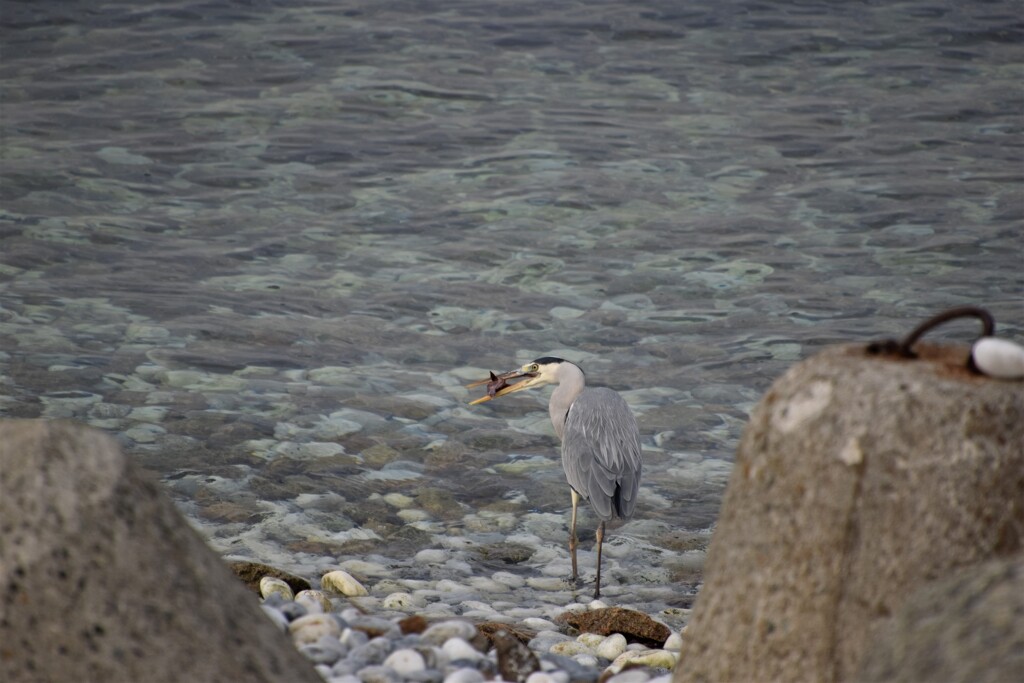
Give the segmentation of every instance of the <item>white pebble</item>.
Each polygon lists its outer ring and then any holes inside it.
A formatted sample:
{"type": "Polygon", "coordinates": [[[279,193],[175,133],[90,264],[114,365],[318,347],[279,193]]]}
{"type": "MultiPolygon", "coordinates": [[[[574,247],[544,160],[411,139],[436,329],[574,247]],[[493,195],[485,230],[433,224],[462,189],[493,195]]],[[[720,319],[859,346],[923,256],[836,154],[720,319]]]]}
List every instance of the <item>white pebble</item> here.
{"type": "Polygon", "coordinates": [[[441,645],[450,639],[455,638],[459,638],[465,641],[471,640],[476,634],[476,627],[471,623],[467,621],[455,620],[447,620],[433,624],[426,629],[421,636],[421,640],[428,644],[437,645],[441,645]]]}
{"type": "Polygon", "coordinates": [[[549,674],[545,672],[538,671],[530,674],[524,683],[555,683],[555,679],[549,674]]]}
{"type": "Polygon", "coordinates": [[[527,579],[526,583],[531,587],[538,590],[549,591],[557,591],[564,590],[567,584],[563,578],[555,577],[541,577],[535,576],[527,579]]]}
{"type": "Polygon", "coordinates": [[[596,656],[589,654],[579,654],[572,657],[574,660],[581,665],[588,668],[596,668],[598,665],[598,660],[596,656]]]}
{"type": "Polygon", "coordinates": [[[663,649],[670,651],[678,652],[682,649],[683,641],[681,634],[677,632],[673,632],[665,642],[663,645],[663,649]]]}
{"type": "Polygon", "coordinates": [[[587,607],[591,610],[603,609],[608,607],[608,604],[598,599],[594,599],[588,603],[587,607]]]}
{"type": "Polygon", "coordinates": [[[396,508],[408,508],[415,502],[414,499],[401,493],[389,493],[383,496],[383,500],[388,504],[396,508]]]}
{"type": "Polygon", "coordinates": [[[339,637],[341,633],[341,629],[337,621],[329,615],[321,614],[312,614],[299,617],[290,623],[289,627],[294,643],[298,646],[315,643],[323,636],[339,637]]]}
{"type": "Polygon", "coordinates": [[[382,604],[385,609],[396,610],[409,610],[423,603],[422,599],[419,600],[410,594],[405,592],[396,592],[390,594],[384,598],[382,604]]]}
{"type": "Polygon", "coordinates": [[[592,648],[595,648],[603,642],[605,638],[599,634],[593,633],[585,632],[577,636],[576,640],[592,648]]]}
{"type": "Polygon", "coordinates": [[[1024,347],[1008,340],[992,337],[985,337],[980,339],[973,345],[972,354],[975,365],[980,371],[989,376],[1002,379],[1017,379],[1024,378],[1024,347]]]}
{"type": "Polygon", "coordinates": [[[365,596],[369,594],[366,588],[347,572],[342,570],[337,570],[324,574],[321,578],[321,586],[326,590],[338,593],[345,596],[350,597],[365,596]]]}
{"type": "Polygon", "coordinates": [[[495,613],[494,608],[486,602],[474,600],[466,600],[459,604],[466,611],[471,611],[495,613]]]}
{"type": "Polygon", "coordinates": [[[606,679],[606,683],[647,683],[650,678],[649,674],[642,669],[638,668],[634,668],[614,675],[606,679]]]}
{"type": "Polygon", "coordinates": [[[623,670],[627,665],[631,667],[646,667],[671,669],[675,666],[677,659],[675,654],[665,650],[658,649],[654,650],[628,650],[617,657],[607,669],[616,673],[623,670]]]}
{"type": "Polygon", "coordinates": [[[436,583],[435,588],[437,591],[445,593],[465,593],[470,592],[471,589],[466,585],[447,579],[441,579],[436,583]]]}
{"type": "Polygon", "coordinates": [[[295,597],[295,601],[307,609],[307,613],[326,613],[332,611],[333,606],[326,594],[318,590],[302,590],[295,597]]]}
{"type": "Polygon", "coordinates": [[[340,564],[340,568],[350,573],[353,572],[365,577],[382,576],[387,576],[391,573],[387,567],[379,563],[353,559],[345,561],[340,564]]]}
{"type": "Polygon", "coordinates": [[[466,668],[462,668],[456,670],[444,678],[444,683],[481,683],[485,680],[482,673],[475,669],[466,668]]]}
{"type": "Polygon", "coordinates": [[[614,660],[626,651],[627,643],[626,639],[622,634],[616,633],[606,637],[597,646],[595,652],[598,656],[610,660],[614,660]]]}
{"type": "Polygon", "coordinates": [[[490,594],[506,593],[510,593],[510,587],[505,584],[498,582],[486,577],[470,577],[467,581],[471,587],[479,591],[490,594]]]}
{"type": "Polygon", "coordinates": [[[422,671],[426,669],[426,664],[422,655],[417,651],[410,649],[399,649],[389,655],[383,662],[383,666],[391,668],[399,674],[404,676],[416,672],[422,671]]]}
{"type": "Polygon", "coordinates": [[[447,640],[441,648],[444,653],[451,661],[462,659],[476,660],[484,656],[469,644],[466,640],[458,637],[454,637],[447,640]]]}
{"type": "Polygon", "coordinates": [[[491,579],[496,582],[510,587],[511,588],[521,588],[525,583],[525,579],[509,572],[503,572],[499,571],[492,574],[491,579]]]}
{"type": "Polygon", "coordinates": [[[263,576],[260,581],[259,586],[262,597],[266,599],[271,595],[276,593],[281,595],[285,600],[290,601],[294,599],[294,594],[291,588],[286,582],[281,579],[269,576],[263,576]]]}
{"type": "Polygon", "coordinates": [[[570,657],[580,654],[593,654],[593,648],[581,642],[569,640],[553,644],[548,651],[553,654],[570,657]]]}
{"type": "Polygon", "coordinates": [[[408,524],[413,524],[419,522],[424,522],[430,519],[430,515],[426,511],[416,508],[410,508],[406,509],[401,509],[396,513],[398,517],[408,524]]]}
{"type": "Polygon", "coordinates": [[[522,625],[529,629],[536,631],[550,630],[553,631],[557,630],[557,625],[553,622],[546,619],[534,617],[530,617],[522,620],[522,625]]]}
{"type": "Polygon", "coordinates": [[[431,565],[436,564],[443,564],[449,557],[449,551],[442,549],[425,549],[418,552],[414,558],[414,563],[418,565],[425,564],[431,565]]]}

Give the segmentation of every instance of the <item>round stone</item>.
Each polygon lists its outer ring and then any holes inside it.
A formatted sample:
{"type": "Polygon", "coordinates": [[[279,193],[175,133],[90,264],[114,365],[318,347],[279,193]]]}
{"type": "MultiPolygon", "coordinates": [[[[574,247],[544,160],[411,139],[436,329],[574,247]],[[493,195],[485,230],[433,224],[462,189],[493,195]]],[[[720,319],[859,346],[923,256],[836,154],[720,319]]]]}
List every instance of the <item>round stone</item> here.
{"type": "Polygon", "coordinates": [[[459,638],[465,641],[471,640],[476,634],[476,627],[470,622],[458,620],[447,620],[433,624],[424,631],[421,638],[425,643],[432,645],[443,645],[447,641],[453,638],[459,638]]]}
{"type": "Polygon", "coordinates": [[[367,596],[369,594],[366,588],[347,572],[343,570],[336,570],[324,574],[321,578],[321,585],[324,590],[331,591],[349,597],[367,596]]]}
{"type": "Polygon", "coordinates": [[[422,655],[415,650],[406,648],[391,653],[383,662],[383,666],[389,667],[402,676],[415,672],[426,670],[426,664],[422,655]]]}
{"type": "Polygon", "coordinates": [[[315,643],[322,637],[326,635],[337,638],[341,634],[341,629],[337,621],[329,615],[321,614],[312,614],[297,618],[289,624],[289,630],[296,645],[300,646],[315,643]]]}
{"type": "Polygon", "coordinates": [[[474,660],[481,658],[483,655],[462,638],[458,637],[454,637],[447,640],[442,647],[444,654],[452,661],[463,659],[474,660]]]}
{"type": "Polygon", "coordinates": [[[553,654],[570,657],[580,654],[593,654],[592,647],[578,641],[570,640],[556,643],[552,645],[549,651],[553,654]]]}
{"type": "Polygon", "coordinates": [[[260,581],[259,586],[262,597],[266,599],[273,594],[279,594],[283,599],[288,601],[293,600],[294,594],[291,588],[286,582],[281,579],[269,576],[263,576],[260,581]]]}
{"type": "Polygon", "coordinates": [[[330,600],[324,592],[317,590],[302,590],[295,597],[295,602],[305,607],[308,613],[326,613],[332,611],[333,607],[330,600]]]}
{"type": "Polygon", "coordinates": [[[677,653],[681,650],[683,642],[681,634],[677,632],[673,632],[663,645],[663,649],[677,653]]]}
{"type": "Polygon", "coordinates": [[[614,660],[626,651],[627,643],[626,639],[622,634],[616,633],[610,635],[603,639],[597,646],[594,653],[598,656],[608,660],[614,660]]]}
{"type": "Polygon", "coordinates": [[[485,679],[484,675],[476,669],[466,668],[461,668],[452,672],[445,677],[444,683],[482,683],[485,679]]]}
{"type": "Polygon", "coordinates": [[[382,606],[386,609],[395,610],[408,610],[413,608],[422,602],[418,600],[408,593],[404,592],[394,592],[385,597],[382,602],[382,606]]]}

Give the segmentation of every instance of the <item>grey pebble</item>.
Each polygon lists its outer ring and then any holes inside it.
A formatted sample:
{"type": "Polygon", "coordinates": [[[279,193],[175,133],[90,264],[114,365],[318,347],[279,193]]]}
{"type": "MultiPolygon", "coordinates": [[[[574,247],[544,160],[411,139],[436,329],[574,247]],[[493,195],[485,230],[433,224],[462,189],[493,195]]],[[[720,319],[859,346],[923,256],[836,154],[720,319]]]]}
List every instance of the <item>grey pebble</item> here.
{"type": "Polygon", "coordinates": [[[370,641],[369,636],[364,632],[345,627],[340,637],[340,641],[352,649],[365,645],[370,641]]]}
{"type": "Polygon", "coordinates": [[[362,683],[402,683],[402,677],[391,668],[380,665],[371,665],[363,668],[358,671],[356,675],[362,683]]]}
{"type": "Polygon", "coordinates": [[[442,683],[444,679],[444,676],[442,672],[436,669],[429,668],[422,671],[412,672],[405,675],[405,680],[415,683],[442,683]]]}
{"type": "Polygon", "coordinates": [[[572,683],[591,683],[599,678],[601,670],[596,668],[589,668],[569,657],[552,654],[545,654],[540,657],[542,668],[545,672],[552,673],[560,671],[565,672],[572,683]]]}
{"type": "Polygon", "coordinates": [[[279,610],[289,622],[293,621],[308,614],[308,610],[302,605],[293,601],[287,601],[279,609],[279,610]]]}
{"type": "Polygon", "coordinates": [[[332,675],[326,679],[328,683],[361,683],[360,679],[353,674],[345,674],[340,676],[332,675]]]}
{"type": "Polygon", "coordinates": [[[640,668],[634,668],[623,671],[607,679],[606,683],[647,683],[651,677],[647,670],[640,668]]]}
{"type": "Polygon", "coordinates": [[[436,623],[427,628],[421,635],[421,640],[426,644],[441,646],[449,640],[453,638],[461,638],[462,640],[469,641],[476,635],[476,627],[471,623],[467,621],[455,620],[448,620],[436,623]]]}
{"type": "Polygon", "coordinates": [[[360,616],[348,620],[350,625],[354,629],[383,633],[384,636],[391,638],[396,638],[402,635],[401,630],[398,625],[387,619],[378,617],[360,616]]]}
{"type": "Polygon", "coordinates": [[[482,683],[485,679],[484,675],[475,668],[459,668],[448,674],[444,679],[444,683],[482,683]]]}
{"type": "Polygon", "coordinates": [[[287,632],[288,628],[288,620],[280,610],[274,607],[265,604],[260,606],[264,612],[282,631],[287,632]]]}
{"type": "Polygon", "coordinates": [[[336,638],[326,635],[319,639],[316,643],[302,646],[299,648],[302,653],[315,664],[323,664],[328,666],[332,665],[346,655],[347,648],[336,638]]]}
{"type": "Polygon", "coordinates": [[[392,643],[386,637],[379,637],[371,640],[365,644],[356,647],[351,650],[348,656],[348,660],[353,663],[359,669],[372,665],[380,665],[392,650],[392,643]]]}

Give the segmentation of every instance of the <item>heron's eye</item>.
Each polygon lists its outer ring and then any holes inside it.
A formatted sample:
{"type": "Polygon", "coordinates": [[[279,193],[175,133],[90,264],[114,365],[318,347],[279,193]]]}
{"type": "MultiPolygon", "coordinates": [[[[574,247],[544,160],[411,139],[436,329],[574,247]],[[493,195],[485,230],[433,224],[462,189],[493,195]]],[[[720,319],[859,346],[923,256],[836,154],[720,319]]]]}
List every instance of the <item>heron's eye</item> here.
{"type": "Polygon", "coordinates": [[[537,372],[539,368],[540,367],[536,364],[530,364],[529,366],[528,364],[526,371],[529,372],[537,372]]]}

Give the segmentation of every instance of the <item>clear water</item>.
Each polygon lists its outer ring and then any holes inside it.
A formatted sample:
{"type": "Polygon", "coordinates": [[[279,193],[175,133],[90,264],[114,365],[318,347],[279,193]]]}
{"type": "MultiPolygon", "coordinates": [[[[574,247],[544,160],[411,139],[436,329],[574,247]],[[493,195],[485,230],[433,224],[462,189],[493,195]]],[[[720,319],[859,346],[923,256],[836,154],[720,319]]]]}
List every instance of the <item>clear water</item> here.
{"type": "MultiPolygon", "coordinates": [[[[636,519],[611,531],[606,567],[610,595],[652,607],[687,604],[682,595],[699,581],[702,555],[746,416],[775,376],[826,344],[898,335],[941,308],[968,303],[989,306],[1005,335],[1020,338],[1024,329],[1022,20],[1020,2],[551,2],[208,2],[4,3],[0,161],[0,416],[71,417],[106,430],[165,481],[174,498],[219,551],[311,573],[351,558],[370,558],[406,580],[507,571],[528,576],[564,574],[569,500],[541,392],[468,408],[467,382],[547,354],[578,360],[592,382],[622,390],[639,417],[645,448],[645,479],[636,519]],[[424,548],[458,548],[470,566],[428,568],[409,559],[424,548]]],[[[965,323],[940,333],[947,339],[970,340],[974,327],[965,323]]],[[[583,514],[583,546],[589,548],[594,519],[583,514]]],[[[531,588],[513,597],[526,603],[546,598],[531,588]]]]}

